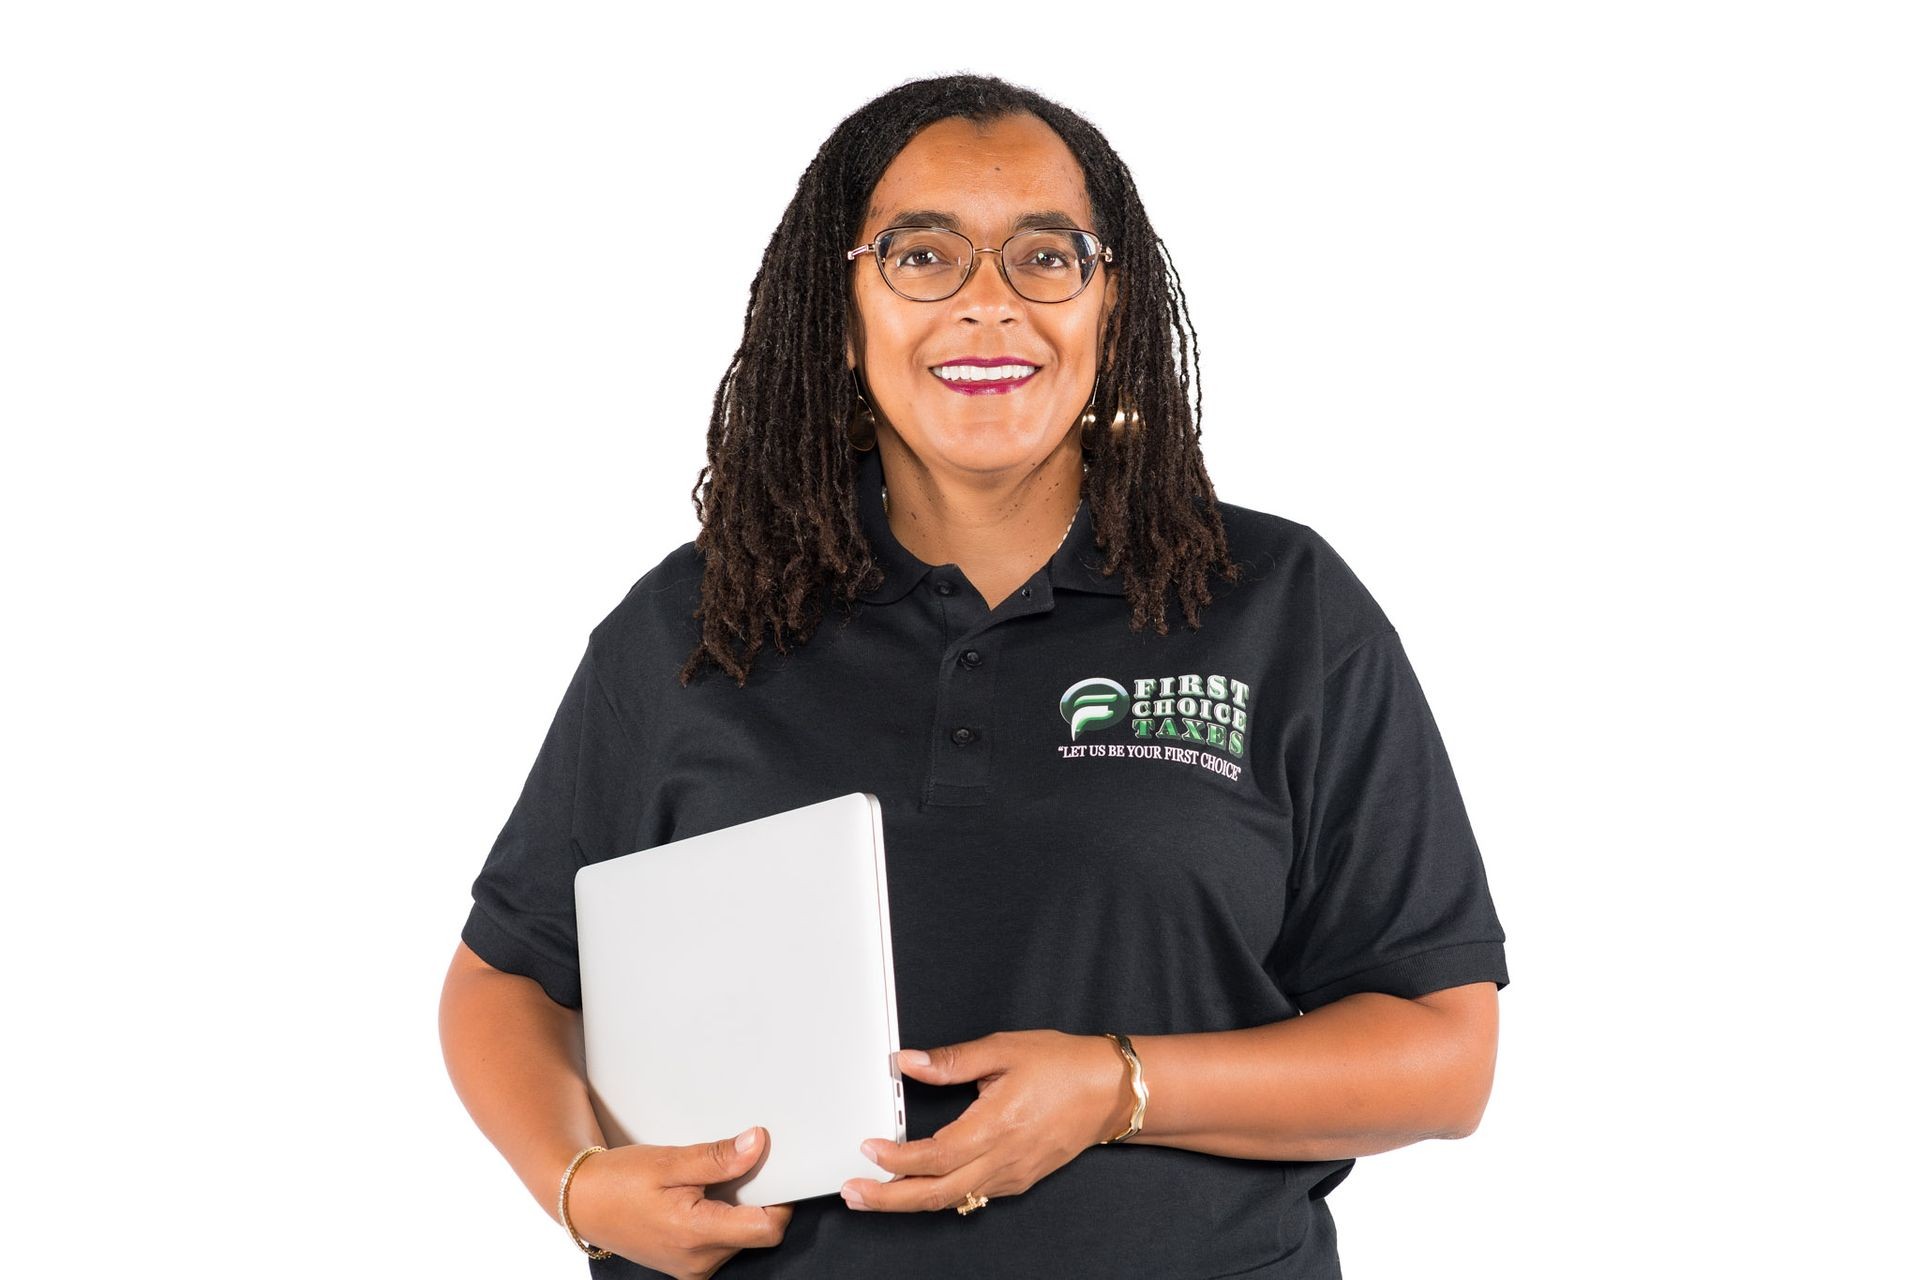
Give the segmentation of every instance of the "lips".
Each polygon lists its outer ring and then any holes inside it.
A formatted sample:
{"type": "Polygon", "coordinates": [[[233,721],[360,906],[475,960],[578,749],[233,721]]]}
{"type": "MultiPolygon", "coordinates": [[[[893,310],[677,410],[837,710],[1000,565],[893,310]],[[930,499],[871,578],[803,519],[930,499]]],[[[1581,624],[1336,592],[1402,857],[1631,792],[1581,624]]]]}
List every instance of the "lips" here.
{"type": "Polygon", "coordinates": [[[935,380],[948,390],[965,395],[1004,395],[1023,387],[1039,376],[1037,371],[1024,377],[988,382],[956,382],[943,379],[934,374],[935,380]]]}
{"type": "Polygon", "coordinates": [[[961,394],[978,395],[1007,394],[1027,384],[1037,377],[1041,367],[1037,362],[1011,356],[990,357],[964,357],[941,362],[929,369],[929,373],[949,389],[961,394]],[[1025,366],[1033,369],[1032,373],[1019,377],[981,378],[943,378],[937,370],[965,367],[987,369],[1005,366],[1025,366]]]}

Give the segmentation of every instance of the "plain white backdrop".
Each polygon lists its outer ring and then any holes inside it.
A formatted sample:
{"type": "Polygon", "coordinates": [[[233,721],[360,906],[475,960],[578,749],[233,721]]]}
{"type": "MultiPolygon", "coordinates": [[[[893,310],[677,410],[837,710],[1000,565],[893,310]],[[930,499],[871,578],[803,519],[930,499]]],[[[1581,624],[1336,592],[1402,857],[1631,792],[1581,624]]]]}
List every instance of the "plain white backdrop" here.
{"type": "Polygon", "coordinates": [[[697,530],[688,496],[761,252],[813,151],[847,112],[905,78],[970,69],[1023,82],[1087,115],[1125,157],[1184,281],[1201,342],[1205,453],[1222,498],[1313,524],[1344,554],[1399,627],[1449,746],[1510,940],[1497,1089],[1478,1133],[1367,1158],[1331,1199],[1348,1276],[1884,1275],[1911,1266],[1894,1223],[1912,1201],[1909,918],[1915,885],[1912,453],[1920,344],[1915,37],[1907,6],[1836,3],[865,6],[422,4],[9,4],[0,22],[0,414],[4,429],[8,1039],[4,1270],[20,1277],[178,1268],[199,1275],[581,1277],[586,1264],[467,1117],[444,1074],[435,1007],[476,873],[519,788],[590,629],[642,573],[697,530]]]}

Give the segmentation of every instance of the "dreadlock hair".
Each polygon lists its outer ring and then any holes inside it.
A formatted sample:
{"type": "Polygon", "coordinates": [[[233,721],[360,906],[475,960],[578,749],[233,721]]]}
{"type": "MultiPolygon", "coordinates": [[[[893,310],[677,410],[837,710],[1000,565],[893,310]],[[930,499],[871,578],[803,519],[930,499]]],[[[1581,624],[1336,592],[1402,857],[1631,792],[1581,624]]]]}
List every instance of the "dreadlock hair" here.
{"type": "Polygon", "coordinates": [[[811,637],[829,600],[848,611],[884,578],[860,523],[856,454],[844,429],[855,413],[856,386],[844,358],[852,300],[851,264],[844,259],[865,221],[868,201],[887,167],[920,129],[957,116],[983,126],[1020,112],[1039,117],[1059,135],[1082,167],[1096,235],[1111,248],[1122,292],[1108,325],[1090,421],[1114,425],[1083,434],[1084,495],[1109,576],[1121,574],[1135,632],[1148,625],[1166,635],[1168,593],[1176,593],[1189,627],[1198,628],[1200,606],[1210,603],[1209,572],[1237,581],[1211,482],[1200,455],[1198,345],[1172,260],[1148,219],[1128,170],[1098,129],[1074,112],[1027,89],[990,76],[966,74],[904,82],[853,112],[826,139],[798,183],[752,282],[742,341],[715,395],[704,465],[691,496],[702,526],[694,544],[704,555],[698,642],[678,675],[684,686],[709,662],[745,685],[750,666],[768,638],[782,655],[811,637]]]}

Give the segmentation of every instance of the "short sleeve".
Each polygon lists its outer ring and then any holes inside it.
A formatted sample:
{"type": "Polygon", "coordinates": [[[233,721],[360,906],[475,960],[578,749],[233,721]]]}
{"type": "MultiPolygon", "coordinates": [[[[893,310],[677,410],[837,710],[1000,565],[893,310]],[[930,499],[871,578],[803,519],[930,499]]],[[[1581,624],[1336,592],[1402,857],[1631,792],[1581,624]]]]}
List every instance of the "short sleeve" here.
{"type": "Polygon", "coordinates": [[[1396,631],[1390,628],[1355,646],[1324,676],[1320,735],[1305,844],[1289,875],[1290,893],[1271,968],[1283,991],[1303,1013],[1357,992],[1374,991],[1408,998],[1463,984],[1489,980],[1506,987],[1505,935],[1496,914],[1481,857],[1439,731],[1396,631]]]}
{"type": "Polygon", "coordinates": [[[635,802],[638,779],[628,734],[598,678],[590,645],[572,678],[515,805],[472,887],[473,906],[460,936],[473,951],[496,969],[535,979],[554,1002],[576,1009],[581,1007],[574,877],[581,866],[632,851],[637,821],[635,802]]]}

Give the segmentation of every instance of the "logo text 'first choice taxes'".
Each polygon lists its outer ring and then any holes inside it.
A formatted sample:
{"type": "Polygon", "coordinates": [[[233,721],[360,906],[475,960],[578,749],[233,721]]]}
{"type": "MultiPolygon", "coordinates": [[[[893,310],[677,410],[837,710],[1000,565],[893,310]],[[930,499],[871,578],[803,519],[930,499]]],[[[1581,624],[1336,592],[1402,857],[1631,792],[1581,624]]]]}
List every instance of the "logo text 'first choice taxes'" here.
{"type": "Polygon", "coordinates": [[[1237,758],[1245,753],[1250,687],[1244,682],[1217,675],[1184,674],[1179,676],[1134,679],[1131,690],[1117,681],[1098,676],[1073,683],[1060,698],[1060,713],[1075,741],[1085,732],[1104,728],[1130,717],[1135,738],[1170,739],[1222,747],[1237,758]]]}

